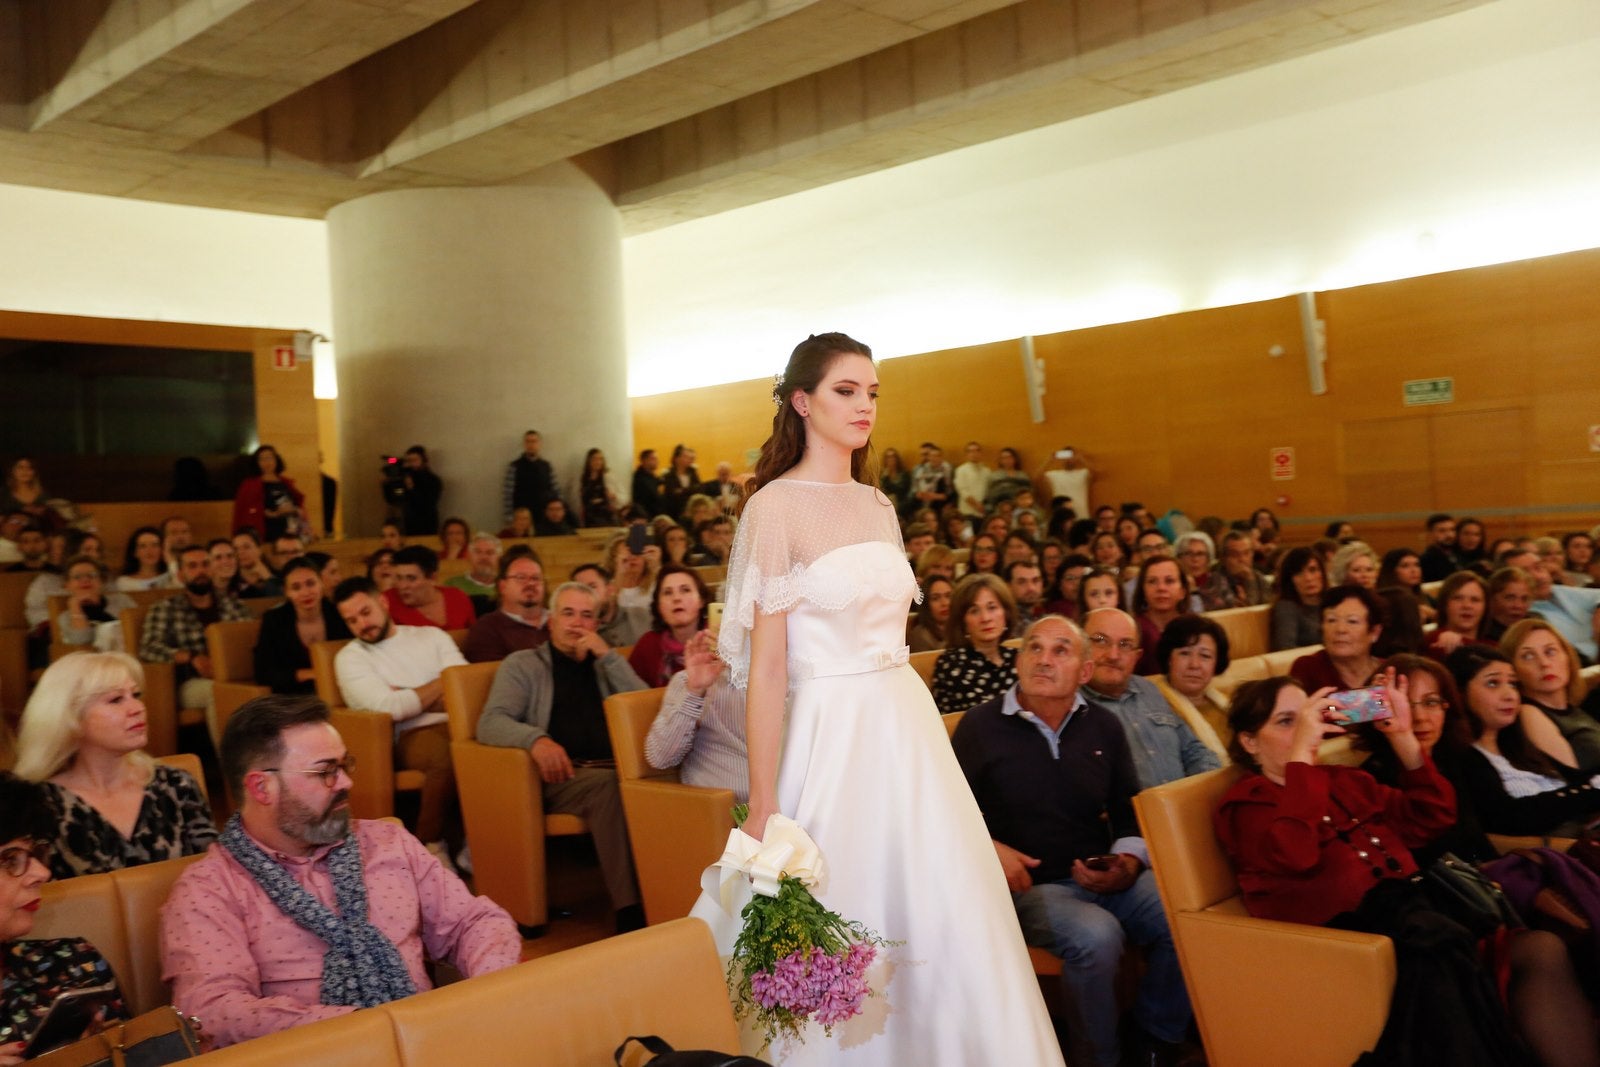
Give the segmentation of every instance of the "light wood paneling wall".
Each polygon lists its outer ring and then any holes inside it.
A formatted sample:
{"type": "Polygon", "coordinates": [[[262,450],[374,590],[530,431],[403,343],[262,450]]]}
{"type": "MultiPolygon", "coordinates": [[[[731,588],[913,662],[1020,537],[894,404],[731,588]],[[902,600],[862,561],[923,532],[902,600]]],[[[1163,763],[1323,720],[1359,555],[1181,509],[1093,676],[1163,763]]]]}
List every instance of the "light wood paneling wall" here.
{"type": "MultiPolygon", "coordinates": [[[[1309,393],[1297,303],[1289,298],[1037,337],[1034,344],[1046,367],[1045,423],[1030,422],[1018,342],[1008,341],[888,361],[879,367],[883,396],[875,442],[911,456],[924,438],[940,443],[953,463],[966,439],[1019,448],[1031,472],[1052,450],[1071,443],[1094,458],[1094,503],[1140,500],[1158,513],[1174,505],[1193,515],[1243,516],[1258,505],[1274,506],[1297,540],[1319,536],[1311,521],[1333,515],[1371,515],[1360,527],[1379,548],[1419,541],[1418,521],[1381,518],[1399,512],[1515,508],[1519,514],[1489,519],[1491,533],[1586,528],[1600,519],[1600,453],[1589,451],[1586,428],[1600,419],[1600,250],[1577,253],[1317,294],[1329,344],[1328,393],[1309,393]],[[1456,400],[1448,405],[1405,407],[1401,393],[1404,380],[1453,376],[1456,400]],[[1281,445],[1295,448],[1296,478],[1280,482],[1270,478],[1269,451],[1281,445]],[[1591,506],[1573,515],[1549,509],[1591,506]]],[[[667,452],[680,439],[698,448],[703,472],[721,458],[739,462],[769,431],[770,379],[633,400],[635,444],[667,452]]]]}

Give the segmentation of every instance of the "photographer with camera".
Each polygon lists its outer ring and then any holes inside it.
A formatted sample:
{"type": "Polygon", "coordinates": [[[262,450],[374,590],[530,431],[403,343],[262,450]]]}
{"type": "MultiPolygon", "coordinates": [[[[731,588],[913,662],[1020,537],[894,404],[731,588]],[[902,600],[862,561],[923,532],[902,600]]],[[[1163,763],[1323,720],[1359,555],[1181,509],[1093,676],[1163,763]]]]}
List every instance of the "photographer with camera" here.
{"type": "Polygon", "coordinates": [[[394,457],[385,457],[380,479],[384,500],[394,509],[398,510],[402,529],[407,536],[432,535],[439,529],[439,500],[442,493],[442,480],[430,469],[426,448],[421,445],[412,445],[396,463],[394,457]]]}

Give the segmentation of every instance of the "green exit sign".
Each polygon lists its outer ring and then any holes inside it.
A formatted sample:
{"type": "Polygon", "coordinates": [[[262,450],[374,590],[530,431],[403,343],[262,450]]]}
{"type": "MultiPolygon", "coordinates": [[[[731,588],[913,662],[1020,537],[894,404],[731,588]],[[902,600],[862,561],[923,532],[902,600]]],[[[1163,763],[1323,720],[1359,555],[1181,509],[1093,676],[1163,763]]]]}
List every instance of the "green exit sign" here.
{"type": "Polygon", "coordinates": [[[1450,377],[1403,381],[1403,403],[1407,406],[1446,404],[1454,402],[1454,380],[1450,377]]]}

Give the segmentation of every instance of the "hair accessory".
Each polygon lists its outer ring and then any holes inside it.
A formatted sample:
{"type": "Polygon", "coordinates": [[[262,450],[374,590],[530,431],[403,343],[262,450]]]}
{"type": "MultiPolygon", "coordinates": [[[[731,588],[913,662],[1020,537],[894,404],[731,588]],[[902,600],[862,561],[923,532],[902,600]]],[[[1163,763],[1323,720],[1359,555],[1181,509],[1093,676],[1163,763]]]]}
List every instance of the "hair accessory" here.
{"type": "Polygon", "coordinates": [[[781,409],[784,403],[783,390],[783,375],[781,372],[773,375],[773,381],[772,398],[776,407],[781,409]]]}

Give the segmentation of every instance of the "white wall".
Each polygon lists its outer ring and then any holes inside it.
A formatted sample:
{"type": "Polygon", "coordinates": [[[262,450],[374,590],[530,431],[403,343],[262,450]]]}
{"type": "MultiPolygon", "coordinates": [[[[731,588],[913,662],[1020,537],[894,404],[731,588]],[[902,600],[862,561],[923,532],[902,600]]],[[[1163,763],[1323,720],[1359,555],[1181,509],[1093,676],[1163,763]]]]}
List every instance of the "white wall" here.
{"type": "Polygon", "coordinates": [[[630,239],[624,244],[632,394],[642,395],[774,373],[796,342],[811,332],[844,329],[888,357],[1600,246],[1600,4],[1590,0],[1501,0],[1437,21],[1089,117],[630,239]]]}
{"type": "Polygon", "coordinates": [[[4,185],[0,187],[0,308],[17,311],[331,332],[326,226],[323,222],[4,185]]]}

